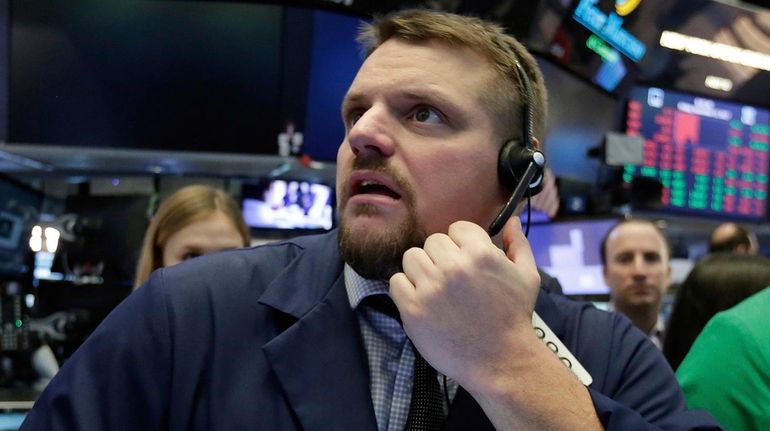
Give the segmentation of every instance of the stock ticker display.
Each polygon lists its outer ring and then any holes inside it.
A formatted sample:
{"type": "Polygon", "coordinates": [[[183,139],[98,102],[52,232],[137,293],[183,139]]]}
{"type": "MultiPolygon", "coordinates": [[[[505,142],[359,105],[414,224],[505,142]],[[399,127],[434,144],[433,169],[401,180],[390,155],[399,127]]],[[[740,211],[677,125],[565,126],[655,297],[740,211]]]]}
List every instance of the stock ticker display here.
{"type": "Polygon", "coordinates": [[[727,102],[650,87],[634,87],[629,97],[626,120],[626,134],[644,137],[643,165],[626,165],[623,180],[630,183],[635,175],[657,179],[663,186],[661,201],[663,209],[696,215],[737,218],[752,220],[765,220],[767,215],[768,175],[770,168],[770,110],[727,102]]]}

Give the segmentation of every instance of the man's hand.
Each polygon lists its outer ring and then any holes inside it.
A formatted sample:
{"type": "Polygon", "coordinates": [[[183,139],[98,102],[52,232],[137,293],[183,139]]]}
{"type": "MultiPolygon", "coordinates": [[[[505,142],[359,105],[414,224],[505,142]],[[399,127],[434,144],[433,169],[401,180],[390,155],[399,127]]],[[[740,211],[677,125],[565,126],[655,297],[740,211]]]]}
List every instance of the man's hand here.
{"type": "Polygon", "coordinates": [[[461,221],[453,223],[446,234],[434,234],[427,238],[423,248],[412,248],[405,253],[403,259],[404,272],[395,274],[390,281],[390,291],[400,311],[406,332],[419,351],[437,370],[453,378],[467,389],[492,377],[490,373],[502,362],[509,361],[523,341],[536,341],[531,326],[531,319],[540,281],[532,252],[522,231],[518,217],[512,217],[503,228],[504,253],[494,244],[484,229],[472,223],[461,221]]]}
{"type": "Polygon", "coordinates": [[[439,371],[455,380],[471,394],[497,429],[588,430],[602,429],[588,391],[545,345],[534,334],[531,321],[540,281],[534,259],[518,218],[514,216],[503,227],[504,252],[495,246],[482,228],[470,222],[456,222],[451,225],[447,234],[434,234],[427,239],[423,248],[412,248],[405,253],[403,259],[404,272],[395,274],[390,281],[390,292],[399,309],[405,330],[419,352],[439,371]]]}

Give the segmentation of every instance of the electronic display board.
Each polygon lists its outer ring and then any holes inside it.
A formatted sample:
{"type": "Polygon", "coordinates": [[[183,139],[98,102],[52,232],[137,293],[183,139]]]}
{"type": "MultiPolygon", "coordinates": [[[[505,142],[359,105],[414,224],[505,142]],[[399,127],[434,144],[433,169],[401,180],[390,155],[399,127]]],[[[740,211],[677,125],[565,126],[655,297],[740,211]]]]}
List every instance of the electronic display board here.
{"type": "Polygon", "coordinates": [[[636,86],[632,89],[627,106],[626,134],[644,137],[644,162],[642,166],[627,165],[624,170],[624,182],[631,182],[635,176],[657,179],[663,186],[661,201],[662,209],[706,216],[737,218],[761,221],[767,218],[768,172],[770,168],[770,110],[651,87],[636,86]]]}
{"type": "Polygon", "coordinates": [[[570,15],[566,14],[561,24],[554,34],[549,46],[548,53],[567,68],[597,85],[607,92],[618,95],[624,95],[633,83],[640,67],[649,61],[648,51],[655,43],[660,32],[660,23],[665,19],[670,3],[663,0],[630,1],[598,0],[574,0],[570,15]]]}

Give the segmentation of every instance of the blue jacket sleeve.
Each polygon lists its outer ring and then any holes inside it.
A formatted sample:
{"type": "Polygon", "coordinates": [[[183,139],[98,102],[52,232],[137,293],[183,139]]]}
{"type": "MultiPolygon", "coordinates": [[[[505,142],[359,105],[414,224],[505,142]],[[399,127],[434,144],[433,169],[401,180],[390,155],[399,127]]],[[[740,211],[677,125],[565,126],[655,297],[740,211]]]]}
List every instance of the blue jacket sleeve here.
{"type": "Polygon", "coordinates": [[[721,430],[723,429],[705,410],[685,410],[674,413],[653,424],[648,421],[637,412],[625,406],[594,390],[589,388],[590,393],[599,419],[606,430],[705,430],[721,430]]]}
{"type": "Polygon", "coordinates": [[[67,361],[38,399],[20,429],[25,431],[36,430],[56,431],[61,430],[131,429],[153,430],[166,428],[171,374],[170,365],[170,337],[166,308],[160,284],[161,274],[156,273],[147,284],[132,294],[105,319],[94,332],[67,361]]]}
{"type": "Polygon", "coordinates": [[[723,428],[704,410],[688,410],[684,396],[670,367],[661,353],[642,332],[638,330],[624,317],[613,314],[603,325],[609,332],[606,337],[595,337],[601,340],[584,342],[583,349],[594,349],[583,353],[592,359],[588,364],[595,383],[588,388],[598,416],[606,430],[719,430],[723,428]]]}

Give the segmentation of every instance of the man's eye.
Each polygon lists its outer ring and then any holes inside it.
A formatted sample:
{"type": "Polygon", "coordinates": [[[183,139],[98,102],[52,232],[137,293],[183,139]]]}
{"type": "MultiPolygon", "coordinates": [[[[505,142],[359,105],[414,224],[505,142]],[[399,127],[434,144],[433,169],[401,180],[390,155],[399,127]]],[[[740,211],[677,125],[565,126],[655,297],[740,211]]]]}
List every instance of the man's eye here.
{"type": "Polygon", "coordinates": [[[620,263],[621,264],[625,264],[629,263],[633,261],[633,256],[626,254],[621,254],[623,255],[618,255],[616,258],[616,262],[620,263]]]}
{"type": "Polygon", "coordinates": [[[645,254],[645,260],[650,263],[656,263],[661,261],[662,259],[660,255],[656,253],[648,253],[650,254],[645,254]]]}
{"type": "Polygon", "coordinates": [[[428,107],[419,107],[414,111],[413,115],[414,121],[435,124],[444,122],[441,116],[436,110],[428,107]]]}
{"type": "Polygon", "coordinates": [[[201,254],[196,252],[188,252],[183,256],[182,260],[186,260],[201,256],[201,254]]]}
{"type": "Polygon", "coordinates": [[[361,111],[354,111],[349,114],[348,113],[347,119],[348,127],[351,127],[355,125],[362,116],[363,115],[361,111]]]}

